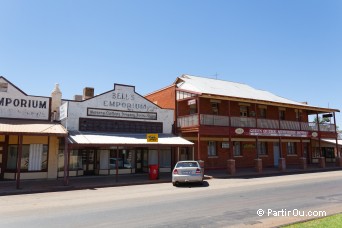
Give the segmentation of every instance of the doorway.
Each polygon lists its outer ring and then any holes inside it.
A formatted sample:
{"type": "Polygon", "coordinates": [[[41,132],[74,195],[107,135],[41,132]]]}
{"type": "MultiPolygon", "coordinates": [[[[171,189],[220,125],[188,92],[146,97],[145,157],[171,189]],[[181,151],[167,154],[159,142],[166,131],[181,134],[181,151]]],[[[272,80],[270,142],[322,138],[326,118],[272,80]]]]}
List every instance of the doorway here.
{"type": "Polygon", "coordinates": [[[279,143],[277,142],[276,141],[273,145],[274,162],[274,167],[278,167],[279,165],[280,152],[279,143]]]}
{"type": "Polygon", "coordinates": [[[180,160],[182,161],[187,160],[191,160],[192,155],[189,148],[187,147],[183,147],[182,149],[181,147],[180,154],[180,160]]]}
{"type": "Polygon", "coordinates": [[[84,175],[94,175],[95,166],[94,168],[95,160],[95,150],[93,149],[83,149],[82,151],[81,149],[82,158],[82,162],[84,175]]]}
{"type": "Polygon", "coordinates": [[[139,173],[148,172],[148,149],[146,148],[138,148],[140,149],[136,149],[136,161],[135,165],[136,173],[139,173]]]}

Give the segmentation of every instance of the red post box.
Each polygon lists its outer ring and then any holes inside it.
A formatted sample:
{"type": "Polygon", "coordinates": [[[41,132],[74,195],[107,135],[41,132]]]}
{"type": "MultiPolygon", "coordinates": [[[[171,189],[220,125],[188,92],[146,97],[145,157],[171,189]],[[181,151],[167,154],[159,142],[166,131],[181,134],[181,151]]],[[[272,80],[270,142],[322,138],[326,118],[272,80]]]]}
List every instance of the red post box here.
{"type": "Polygon", "coordinates": [[[152,180],[157,180],[159,176],[159,170],[158,165],[149,165],[149,179],[152,180]]]}

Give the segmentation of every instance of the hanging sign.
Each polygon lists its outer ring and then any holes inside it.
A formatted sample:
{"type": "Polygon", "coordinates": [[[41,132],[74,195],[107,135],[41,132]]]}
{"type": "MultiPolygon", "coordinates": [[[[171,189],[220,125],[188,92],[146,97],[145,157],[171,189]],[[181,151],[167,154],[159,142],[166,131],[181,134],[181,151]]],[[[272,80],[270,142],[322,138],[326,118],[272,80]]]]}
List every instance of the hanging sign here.
{"type": "Polygon", "coordinates": [[[148,134],[146,135],[147,141],[148,142],[158,142],[158,134],[148,134]]]}

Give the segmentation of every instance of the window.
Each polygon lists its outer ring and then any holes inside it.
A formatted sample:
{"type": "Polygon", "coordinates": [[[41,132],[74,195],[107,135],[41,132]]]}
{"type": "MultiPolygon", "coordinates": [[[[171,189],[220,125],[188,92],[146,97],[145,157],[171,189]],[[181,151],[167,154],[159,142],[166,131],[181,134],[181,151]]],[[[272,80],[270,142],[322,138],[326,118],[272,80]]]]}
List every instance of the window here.
{"type": "Polygon", "coordinates": [[[240,106],[240,116],[243,117],[248,117],[248,106],[240,106]]]}
{"type": "Polygon", "coordinates": [[[303,146],[303,157],[305,157],[306,158],[308,154],[309,147],[308,143],[304,143],[303,146]]]}
{"type": "Polygon", "coordinates": [[[301,110],[297,110],[296,108],[295,112],[296,116],[296,120],[300,120],[299,121],[301,120],[301,116],[302,112],[301,110]]]}
{"type": "Polygon", "coordinates": [[[259,108],[259,118],[264,118],[265,120],[266,116],[266,108],[259,108]]]}
{"type": "MultiPolygon", "coordinates": [[[[133,151],[131,150],[119,149],[117,158],[117,151],[115,150],[110,150],[110,160],[109,158],[110,169],[116,169],[116,164],[118,164],[118,169],[129,169],[133,168],[133,151]]],[[[150,152],[151,154],[151,151],[150,152]]]]}
{"type": "Polygon", "coordinates": [[[317,158],[322,157],[320,155],[320,151],[318,147],[314,148],[314,150],[312,152],[312,158],[317,158]]]}
{"type": "Polygon", "coordinates": [[[2,82],[1,84],[0,82],[0,92],[7,92],[8,88],[8,83],[6,83],[2,82]]]}
{"type": "Polygon", "coordinates": [[[190,106],[189,104],[190,114],[191,115],[197,113],[197,109],[196,104],[191,104],[190,106]]]}
{"type": "Polygon", "coordinates": [[[234,156],[241,156],[242,155],[241,152],[241,143],[239,142],[234,142],[233,147],[234,156]]]}
{"type": "Polygon", "coordinates": [[[79,118],[79,130],[84,131],[94,131],[109,132],[132,133],[163,133],[163,122],[157,122],[135,121],[115,120],[103,119],[81,118],[79,118]]]}
{"type": "Polygon", "coordinates": [[[216,146],[216,142],[212,141],[209,141],[208,144],[208,156],[216,156],[217,154],[216,146]]]}
{"type": "Polygon", "coordinates": [[[218,115],[219,111],[219,103],[215,102],[211,102],[212,112],[214,115],[218,115]]]}
{"type": "Polygon", "coordinates": [[[161,168],[171,168],[171,149],[163,149],[159,151],[159,164],[161,168]]]}
{"type": "Polygon", "coordinates": [[[296,143],[292,142],[288,142],[286,143],[287,153],[289,155],[295,155],[296,153],[296,143]]]}
{"type": "Polygon", "coordinates": [[[181,91],[177,91],[176,95],[176,99],[179,100],[186,99],[191,97],[195,97],[197,95],[186,92],[181,91]]]}
{"type": "MultiPolygon", "coordinates": [[[[47,168],[47,163],[48,145],[42,144],[32,144],[28,145],[22,145],[22,154],[20,166],[21,170],[26,171],[37,171],[46,170],[47,168]]],[[[7,165],[7,169],[17,169],[17,161],[19,145],[9,145],[8,154],[7,165]]]]}
{"type": "Polygon", "coordinates": [[[285,120],[285,110],[279,110],[279,116],[280,120],[285,120]]]}
{"type": "Polygon", "coordinates": [[[261,155],[266,155],[268,154],[267,149],[267,142],[258,142],[258,154],[261,155]]]}

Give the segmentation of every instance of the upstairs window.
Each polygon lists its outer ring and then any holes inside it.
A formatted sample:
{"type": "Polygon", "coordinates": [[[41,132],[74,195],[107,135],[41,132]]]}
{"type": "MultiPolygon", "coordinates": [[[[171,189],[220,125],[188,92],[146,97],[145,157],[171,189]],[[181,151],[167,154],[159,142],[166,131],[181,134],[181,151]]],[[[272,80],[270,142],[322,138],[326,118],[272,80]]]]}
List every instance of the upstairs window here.
{"type": "Polygon", "coordinates": [[[301,110],[297,110],[296,108],[295,112],[296,116],[296,120],[300,121],[301,119],[302,111],[301,110]]]}
{"type": "Polygon", "coordinates": [[[266,116],[266,108],[259,108],[259,116],[257,117],[262,118],[264,118],[265,120],[266,116]]]}
{"type": "Polygon", "coordinates": [[[188,106],[190,107],[189,108],[190,112],[189,110],[190,114],[189,112],[190,115],[198,113],[197,112],[197,108],[196,104],[192,104],[188,106]]]}
{"type": "Polygon", "coordinates": [[[248,117],[249,115],[248,116],[249,111],[249,107],[247,106],[240,106],[240,116],[243,117],[248,117]]]}
{"type": "Polygon", "coordinates": [[[279,110],[279,116],[280,120],[285,120],[285,110],[279,110]]]}
{"type": "Polygon", "coordinates": [[[219,111],[219,103],[215,102],[211,102],[212,112],[214,115],[218,115],[219,111]]]}

